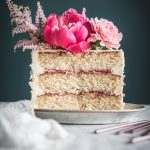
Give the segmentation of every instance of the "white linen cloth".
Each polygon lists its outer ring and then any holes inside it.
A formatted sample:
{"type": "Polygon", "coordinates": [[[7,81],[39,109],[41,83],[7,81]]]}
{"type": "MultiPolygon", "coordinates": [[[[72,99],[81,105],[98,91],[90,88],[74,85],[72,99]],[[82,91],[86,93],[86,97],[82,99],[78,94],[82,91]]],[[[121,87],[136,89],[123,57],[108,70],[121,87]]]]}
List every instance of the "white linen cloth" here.
{"type": "Polygon", "coordinates": [[[67,142],[72,136],[66,132],[64,128],[57,122],[51,119],[46,119],[48,120],[41,119],[34,116],[34,112],[31,106],[31,102],[27,100],[22,100],[24,101],[14,102],[10,103],[0,102],[0,149],[44,149],[42,150],[51,149],[56,149],[61,147],[62,143],[67,142]]]}

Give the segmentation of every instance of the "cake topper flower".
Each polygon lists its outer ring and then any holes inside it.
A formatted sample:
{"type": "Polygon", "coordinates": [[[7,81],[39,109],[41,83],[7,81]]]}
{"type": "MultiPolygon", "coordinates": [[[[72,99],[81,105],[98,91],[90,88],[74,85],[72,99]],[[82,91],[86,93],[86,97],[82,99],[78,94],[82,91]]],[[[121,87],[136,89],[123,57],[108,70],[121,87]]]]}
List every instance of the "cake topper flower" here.
{"type": "Polygon", "coordinates": [[[90,21],[92,28],[94,33],[92,33],[88,40],[89,42],[96,43],[102,48],[105,47],[109,49],[111,48],[118,49],[120,47],[120,43],[119,43],[122,39],[122,33],[119,33],[118,28],[111,22],[107,20],[102,18],[99,21],[98,18],[94,18],[93,20],[93,17],[90,21]]]}
{"type": "Polygon", "coordinates": [[[90,46],[90,42],[87,41],[88,36],[89,38],[90,33],[87,24],[89,19],[86,17],[85,13],[85,9],[83,9],[82,14],[80,14],[74,9],[70,9],[68,10],[61,15],[63,16],[58,16],[55,14],[51,14],[47,19],[47,21],[44,30],[44,38],[47,43],[49,43],[50,46],[55,47],[60,47],[65,49],[74,53],[80,53],[86,51],[90,46]]]}
{"type": "Polygon", "coordinates": [[[31,16],[31,10],[27,7],[19,6],[15,4],[10,0],[7,0],[8,7],[10,12],[11,22],[16,24],[16,27],[12,29],[12,34],[25,33],[25,32],[29,33],[30,38],[21,40],[18,41],[14,48],[18,48],[23,47],[23,50],[28,49],[37,50],[53,48],[58,49],[56,48],[61,48],[67,51],[74,53],[80,53],[85,52],[91,49],[118,49],[120,46],[120,42],[122,39],[122,33],[120,33],[117,27],[111,22],[105,19],[92,18],[90,19],[86,16],[85,12],[87,11],[83,8],[82,14],[78,13],[76,9],[71,8],[66,11],[61,15],[58,15],[54,13],[51,14],[46,18],[40,2],[37,2],[37,11],[35,19],[35,23],[33,23],[31,16]]]}

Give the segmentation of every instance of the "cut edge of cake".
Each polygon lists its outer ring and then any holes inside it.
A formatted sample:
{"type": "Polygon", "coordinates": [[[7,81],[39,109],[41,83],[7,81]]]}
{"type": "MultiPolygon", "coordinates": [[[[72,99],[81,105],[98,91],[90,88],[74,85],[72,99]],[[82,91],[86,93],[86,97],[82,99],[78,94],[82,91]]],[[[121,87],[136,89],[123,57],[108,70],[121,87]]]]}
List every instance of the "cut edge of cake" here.
{"type": "MultiPolygon", "coordinates": [[[[89,108],[89,109],[94,110],[111,109],[123,109],[124,104],[123,101],[123,89],[124,81],[123,83],[124,74],[123,76],[124,70],[124,54],[122,50],[91,50],[86,53],[78,54],[75,55],[69,52],[67,52],[63,50],[55,50],[51,49],[53,50],[41,51],[32,51],[32,55],[31,74],[31,79],[30,84],[32,91],[31,90],[32,96],[32,102],[34,107],[37,108],[42,109],[42,106],[43,106],[43,109],[53,109],[50,106],[46,108],[45,104],[48,103],[52,103],[49,101],[55,101],[51,100],[56,98],[60,99],[57,101],[63,101],[63,98],[65,101],[66,96],[65,92],[67,93],[67,91],[45,91],[41,87],[39,77],[46,74],[61,74],[68,75],[72,74],[74,75],[83,73],[88,74],[90,73],[95,74],[104,74],[113,76],[117,76],[123,80],[119,82],[121,83],[121,91],[117,93],[118,94],[112,92],[110,95],[110,91],[102,91],[104,90],[95,91],[93,92],[98,92],[102,94],[93,94],[99,98],[99,104],[97,104],[97,109],[94,106],[89,106],[93,108],[89,108]],[[41,56],[45,57],[43,56],[49,55],[44,59],[49,59],[46,61],[49,65],[50,63],[50,58],[56,59],[56,56],[60,59],[64,57],[67,58],[68,55],[69,59],[73,59],[78,60],[83,62],[84,58],[86,63],[86,58],[89,58],[88,55],[91,55],[96,58],[102,54],[104,58],[107,58],[106,62],[106,64],[104,61],[100,61],[103,65],[99,66],[99,68],[94,70],[93,68],[88,69],[88,67],[84,69],[84,68],[77,69],[78,65],[76,65],[76,67],[72,66],[72,68],[71,69],[63,70],[55,69],[56,64],[48,68],[46,63],[43,63],[41,58],[39,57],[41,56]],[[106,99],[107,103],[109,98],[111,106],[105,107],[101,103],[105,104],[104,101],[105,97],[107,100],[106,99]],[[113,60],[109,60],[113,65],[114,63],[114,67],[110,68],[111,64],[110,65],[106,65],[108,60],[109,59],[113,60]],[[42,105],[42,100],[45,105],[40,106],[41,103],[42,105]],[[114,58],[115,56],[119,58],[119,60],[114,58]],[[115,101],[114,100],[114,98],[117,98],[117,101],[115,101]],[[119,61],[116,64],[115,63],[115,61],[119,61]],[[115,106],[119,103],[118,107],[115,106]],[[109,55],[109,58],[106,57],[108,56],[105,55],[109,55]],[[114,106],[113,104],[113,100],[114,102],[114,106]],[[99,106],[103,106],[103,108],[101,107],[99,106]]],[[[76,92],[68,92],[68,97],[73,95],[76,99],[77,103],[82,102],[80,97],[83,95],[82,97],[85,97],[85,92],[87,96],[88,95],[88,91],[80,91],[76,92]]],[[[80,106],[78,109],[83,110],[88,110],[88,108],[89,107],[84,108],[80,106]]],[[[66,108],[62,107],[61,109],[72,109],[68,107],[66,108]]],[[[74,65],[70,63],[68,63],[68,68],[70,67],[69,64],[74,65]]],[[[96,68],[97,61],[95,61],[95,66],[96,68]]],[[[91,95],[91,91],[89,91],[89,95],[91,95]]],[[[57,108],[62,104],[58,104],[57,108]]],[[[57,63],[59,64],[58,61],[57,59],[57,63]]],[[[90,105],[90,101],[89,100],[89,105],[90,105]]],[[[87,105],[86,101],[85,104],[87,105]]],[[[71,62],[74,63],[74,61],[71,62]]]]}

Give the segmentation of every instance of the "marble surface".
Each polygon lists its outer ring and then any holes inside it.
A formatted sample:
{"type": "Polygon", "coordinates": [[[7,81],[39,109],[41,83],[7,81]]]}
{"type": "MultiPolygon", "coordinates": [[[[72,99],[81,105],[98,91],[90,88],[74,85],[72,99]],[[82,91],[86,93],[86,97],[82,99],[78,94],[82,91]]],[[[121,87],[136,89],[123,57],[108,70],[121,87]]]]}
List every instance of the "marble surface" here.
{"type": "MultiPolygon", "coordinates": [[[[112,133],[94,134],[95,129],[102,128],[111,125],[70,125],[62,124],[62,125],[66,131],[72,135],[72,139],[68,140],[67,138],[67,142],[63,143],[58,147],[60,148],[56,147],[55,149],[68,150],[113,150],[149,150],[150,148],[150,140],[145,142],[130,144],[129,142],[130,138],[138,136],[141,133],[139,132],[132,134],[124,134],[116,135],[113,131],[112,133]]],[[[0,101],[0,109],[5,107],[7,108],[8,106],[14,109],[14,106],[21,111],[27,111],[33,115],[34,115],[33,111],[30,105],[30,104],[29,100],[26,106],[26,104],[21,102],[22,103],[16,102],[18,103],[1,103],[0,101]]],[[[150,105],[146,105],[146,109],[138,114],[138,116],[134,116],[140,120],[150,120],[150,105]]]]}

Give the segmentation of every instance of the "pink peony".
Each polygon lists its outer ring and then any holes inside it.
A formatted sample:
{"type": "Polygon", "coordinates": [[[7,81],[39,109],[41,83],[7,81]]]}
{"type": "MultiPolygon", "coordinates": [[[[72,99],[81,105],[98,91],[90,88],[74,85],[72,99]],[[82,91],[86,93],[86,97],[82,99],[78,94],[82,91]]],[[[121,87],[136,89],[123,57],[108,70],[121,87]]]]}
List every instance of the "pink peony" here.
{"type": "Polygon", "coordinates": [[[85,9],[83,9],[82,15],[78,13],[75,9],[69,9],[69,10],[63,13],[62,16],[58,16],[55,14],[51,14],[47,19],[47,21],[44,30],[44,38],[45,40],[50,46],[55,47],[60,47],[65,49],[71,52],[76,53],[80,53],[86,51],[90,46],[90,42],[87,41],[88,36],[89,37],[91,29],[90,22],[89,24],[88,19],[85,14],[85,9]]]}
{"type": "Polygon", "coordinates": [[[119,32],[117,27],[111,22],[105,19],[101,19],[99,21],[97,18],[91,19],[91,22],[90,20],[94,33],[93,32],[88,40],[90,42],[96,42],[98,40],[102,41],[100,42],[101,46],[103,46],[107,48],[113,48],[118,49],[120,47],[120,43],[119,43],[122,39],[122,33],[119,32]]]}

